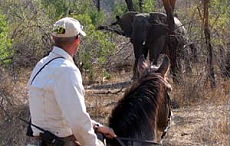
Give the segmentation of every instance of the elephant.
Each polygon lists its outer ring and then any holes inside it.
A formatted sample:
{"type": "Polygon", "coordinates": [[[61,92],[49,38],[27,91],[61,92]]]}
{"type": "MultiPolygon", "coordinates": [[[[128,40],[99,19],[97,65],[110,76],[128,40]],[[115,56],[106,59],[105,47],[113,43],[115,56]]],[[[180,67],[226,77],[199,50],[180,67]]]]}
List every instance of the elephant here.
{"type": "Polygon", "coordinates": [[[139,57],[143,54],[146,59],[149,54],[149,60],[153,65],[157,65],[157,61],[160,54],[163,53],[167,54],[169,56],[172,63],[172,71],[175,72],[178,67],[176,61],[177,57],[171,53],[169,49],[170,45],[177,45],[178,50],[173,51],[177,54],[183,50],[183,48],[187,42],[186,31],[183,25],[177,17],[174,17],[175,25],[176,26],[175,31],[175,35],[172,42],[169,41],[169,31],[167,23],[167,14],[158,12],[145,13],[141,13],[130,11],[120,16],[116,16],[116,21],[108,26],[102,26],[98,27],[98,29],[111,31],[124,36],[128,37],[133,45],[135,58],[135,61],[133,69],[134,74],[133,75],[134,79],[138,77],[138,73],[136,71],[137,62],[139,57]],[[121,29],[114,29],[113,26],[118,25],[121,29]]]}

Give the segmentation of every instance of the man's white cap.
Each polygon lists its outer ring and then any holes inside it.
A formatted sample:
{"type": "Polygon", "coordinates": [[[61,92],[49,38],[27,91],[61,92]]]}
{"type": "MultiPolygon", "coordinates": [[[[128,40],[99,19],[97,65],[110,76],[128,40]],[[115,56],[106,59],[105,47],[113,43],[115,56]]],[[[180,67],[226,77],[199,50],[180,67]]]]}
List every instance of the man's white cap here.
{"type": "Polygon", "coordinates": [[[80,34],[83,36],[86,36],[86,34],[83,30],[82,31],[83,27],[78,20],[68,17],[64,17],[66,18],[63,18],[57,21],[54,25],[54,27],[52,35],[56,37],[66,38],[67,37],[74,37],[80,34]]]}

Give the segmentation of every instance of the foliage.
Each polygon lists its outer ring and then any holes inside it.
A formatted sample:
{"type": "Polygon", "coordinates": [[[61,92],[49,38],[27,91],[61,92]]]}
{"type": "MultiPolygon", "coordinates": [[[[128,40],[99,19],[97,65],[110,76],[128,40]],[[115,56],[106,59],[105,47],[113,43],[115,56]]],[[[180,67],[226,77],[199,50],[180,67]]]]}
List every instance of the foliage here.
{"type": "Polygon", "coordinates": [[[96,10],[91,8],[94,7],[92,1],[90,0],[83,0],[85,1],[79,0],[40,0],[42,5],[42,7],[44,7],[46,11],[46,14],[49,15],[49,18],[52,19],[56,20],[62,17],[68,16],[74,13],[77,14],[81,14],[87,12],[89,12],[91,10],[96,10]]]}
{"type": "Polygon", "coordinates": [[[69,11],[68,4],[69,4],[68,1],[64,0],[41,0],[42,7],[43,6],[46,10],[46,12],[49,16],[49,18],[55,18],[62,17],[68,14],[68,9],[69,11]]]}
{"type": "MultiPolygon", "coordinates": [[[[122,15],[128,11],[127,6],[125,3],[116,3],[114,8],[113,10],[113,14],[114,16],[113,16],[115,19],[115,16],[121,16],[122,15]]],[[[147,12],[146,13],[155,11],[156,9],[156,2],[152,0],[145,0],[143,6],[143,12],[147,12]]],[[[139,0],[133,0],[134,9],[137,11],[140,11],[139,4],[139,0]]]]}
{"type": "Polygon", "coordinates": [[[114,9],[113,10],[113,14],[114,16],[113,16],[115,19],[115,16],[121,16],[123,14],[128,11],[127,6],[124,4],[120,3],[116,3],[114,9]]]}
{"type": "Polygon", "coordinates": [[[5,63],[3,64],[8,63],[10,63],[11,59],[9,58],[13,55],[13,51],[10,49],[12,44],[12,40],[9,37],[9,25],[7,21],[5,16],[1,13],[1,10],[0,13],[0,62],[1,60],[0,64],[5,63]]]}
{"type": "MultiPolygon", "coordinates": [[[[91,76],[95,76],[95,69],[102,66],[106,62],[107,58],[113,51],[114,45],[111,40],[111,35],[96,30],[97,26],[104,23],[105,19],[105,15],[103,11],[98,12],[92,1],[90,0],[81,1],[77,0],[68,1],[60,0],[23,0],[15,1],[7,0],[0,6],[3,10],[7,17],[8,22],[2,20],[0,25],[7,25],[4,23],[9,23],[9,31],[11,35],[5,34],[7,32],[4,32],[4,36],[8,36],[14,39],[14,40],[10,49],[16,53],[13,55],[14,63],[19,67],[23,66],[26,67],[33,67],[35,63],[50,51],[52,43],[51,39],[50,34],[52,28],[52,24],[59,19],[66,16],[73,17],[79,20],[85,28],[84,29],[88,36],[82,38],[82,43],[78,57],[76,58],[77,62],[83,61],[83,69],[89,71],[91,76]]],[[[6,37],[1,37],[1,50],[4,43],[2,41],[3,39],[6,40],[6,37]]],[[[1,20],[4,18],[0,17],[1,20]]]]}
{"type": "MultiPolygon", "coordinates": [[[[155,9],[156,1],[150,0],[144,0],[143,6],[142,10],[143,8],[143,12],[149,13],[147,12],[153,12],[155,9]]],[[[137,11],[140,11],[139,2],[139,0],[133,0],[134,5],[134,9],[137,11]]]]}
{"type": "Polygon", "coordinates": [[[50,26],[50,22],[44,13],[41,7],[40,3],[35,0],[24,0],[16,1],[6,0],[4,4],[1,5],[1,8],[6,16],[8,21],[10,34],[9,37],[13,39],[12,45],[10,49],[14,52],[13,56],[13,62],[16,68],[19,68],[23,66],[26,67],[34,66],[37,61],[49,51],[51,44],[51,40],[49,34],[50,26]]]}
{"type": "Polygon", "coordinates": [[[156,1],[150,0],[146,0],[144,1],[143,12],[152,12],[156,10],[156,1]]]}
{"type": "Polygon", "coordinates": [[[221,45],[226,46],[227,42],[226,41],[227,38],[223,38],[223,34],[224,36],[228,36],[224,34],[229,31],[229,22],[228,11],[230,7],[229,8],[228,1],[226,0],[221,0],[223,1],[216,0],[212,0],[210,4],[211,8],[210,17],[210,23],[212,31],[213,31],[218,34],[216,35],[214,35],[213,42],[216,45],[221,45]]]}
{"type": "MultiPolygon", "coordinates": [[[[214,70],[216,75],[223,74],[226,72],[226,61],[228,57],[227,55],[229,51],[228,45],[229,43],[229,19],[228,14],[229,6],[227,0],[219,1],[221,0],[212,0],[209,4],[209,26],[211,38],[211,44],[213,48],[213,62],[214,70]]],[[[198,70],[201,72],[205,72],[208,76],[208,71],[204,69],[208,68],[207,64],[208,52],[205,40],[204,32],[203,19],[203,5],[202,1],[198,0],[196,1],[192,1],[184,2],[183,4],[177,5],[177,13],[182,23],[185,23],[185,26],[188,32],[188,37],[190,40],[190,42],[193,42],[197,48],[197,55],[199,60],[203,67],[198,70]]]]}
{"type": "Polygon", "coordinates": [[[220,71],[224,74],[229,71],[228,65],[225,65],[226,63],[228,64],[229,58],[228,54],[230,53],[228,46],[229,42],[229,28],[230,30],[229,23],[229,14],[228,12],[230,7],[229,5],[229,1],[227,0],[221,0],[223,1],[217,0],[214,0],[210,1],[210,19],[209,17],[210,22],[210,26],[212,37],[211,35],[212,43],[212,44],[214,47],[215,48],[214,53],[216,57],[217,65],[218,66],[217,70],[222,70],[220,71]]]}
{"type": "Polygon", "coordinates": [[[97,64],[102,67],[106,62],[108,56],[113,53],[115,47],[110,38],[110,34],[107,34],[96,30],[96,26],[93,24],[95,23],[97,24],[99,20],[102,21],[103,13],[95,15],[90,12],[91,13],[87,13],[75,15],[73,17],[79,20],[83,25],[85,30],[84,30],[87,34],[87,36],[82,38],[83,39],[82,43],[83,43],[80,47],[79,55],[79,59],[83,62],[83,67],[84,69],[89,71],[91,78],[94,78],[95,65],[97,64]]]}

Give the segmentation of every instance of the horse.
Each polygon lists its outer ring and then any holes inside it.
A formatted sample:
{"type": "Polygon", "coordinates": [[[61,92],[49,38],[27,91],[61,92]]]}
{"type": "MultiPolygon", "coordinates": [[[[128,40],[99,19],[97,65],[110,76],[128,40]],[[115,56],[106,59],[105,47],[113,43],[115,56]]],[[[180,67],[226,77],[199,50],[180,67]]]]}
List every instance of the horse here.
{"type": "MultiPolygon", "coordinates": [[[[137,140],[132,142],[134,146],[145,146],[150,144],[144,142],[139,141],[151,141],[155,143],[161,143],[163,138],[166,133],[169,126],[171,114],[170,98],[167,91],[171,91],[171,86],[167,80],[167,76],[170,66],[170,62],[169,57],[165,56],[160,66],[151,66],[149,62],[146,61],[143,55],[138,59],[137,69],[140,75],[140,76],[137,80],[133,82],[130,88],[125,91],[124,97],[120,99],[115,107],[112,111],[111,115],[109,118],[109,125],[114,131],[117,134],[118,138],[120,137],[137,140]]],[[[109,140],[107,143],[111,146],[124,146],[117,141],[120,141],[116,139],[114,140],[109,140]]],[[[130,144],[126,141],[122,142],[126,145],[130,144]]]]}

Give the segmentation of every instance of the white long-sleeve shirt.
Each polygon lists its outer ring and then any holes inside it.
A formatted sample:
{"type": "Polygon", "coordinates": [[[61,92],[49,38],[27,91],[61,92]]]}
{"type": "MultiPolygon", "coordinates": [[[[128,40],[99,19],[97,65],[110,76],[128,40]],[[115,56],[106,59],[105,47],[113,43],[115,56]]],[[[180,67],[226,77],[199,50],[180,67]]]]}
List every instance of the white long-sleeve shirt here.
{"type": "MultiPolygon", "coordinates": [[[[86,110],[84,95],[84,88],[82,84],[82,79],[81,74],[79,70],[76,66],[71,56],[61,48],[54,47],[51,53],[46,57],[40,60],[37,64],[33,70],[30,78],[28,82],[29,105],[30,109],[32,123],[46,130],[48,130],[54,134],[60,137],[65,137],[74,134],[78,141],[84,146],[94,146],[98,145],[98,141],[94,132],[93,126],[96,122],[92,120],[86,110]],[[57,57],[62,57],[64,58],[59,58],[52,61],[46,66],[44,67],[31,84],[32,79],[42,66],[50,60],[57,57]]],[[[38,136],[41,131],[40,131],[32,126],[34,136],[38,136]]]]}

